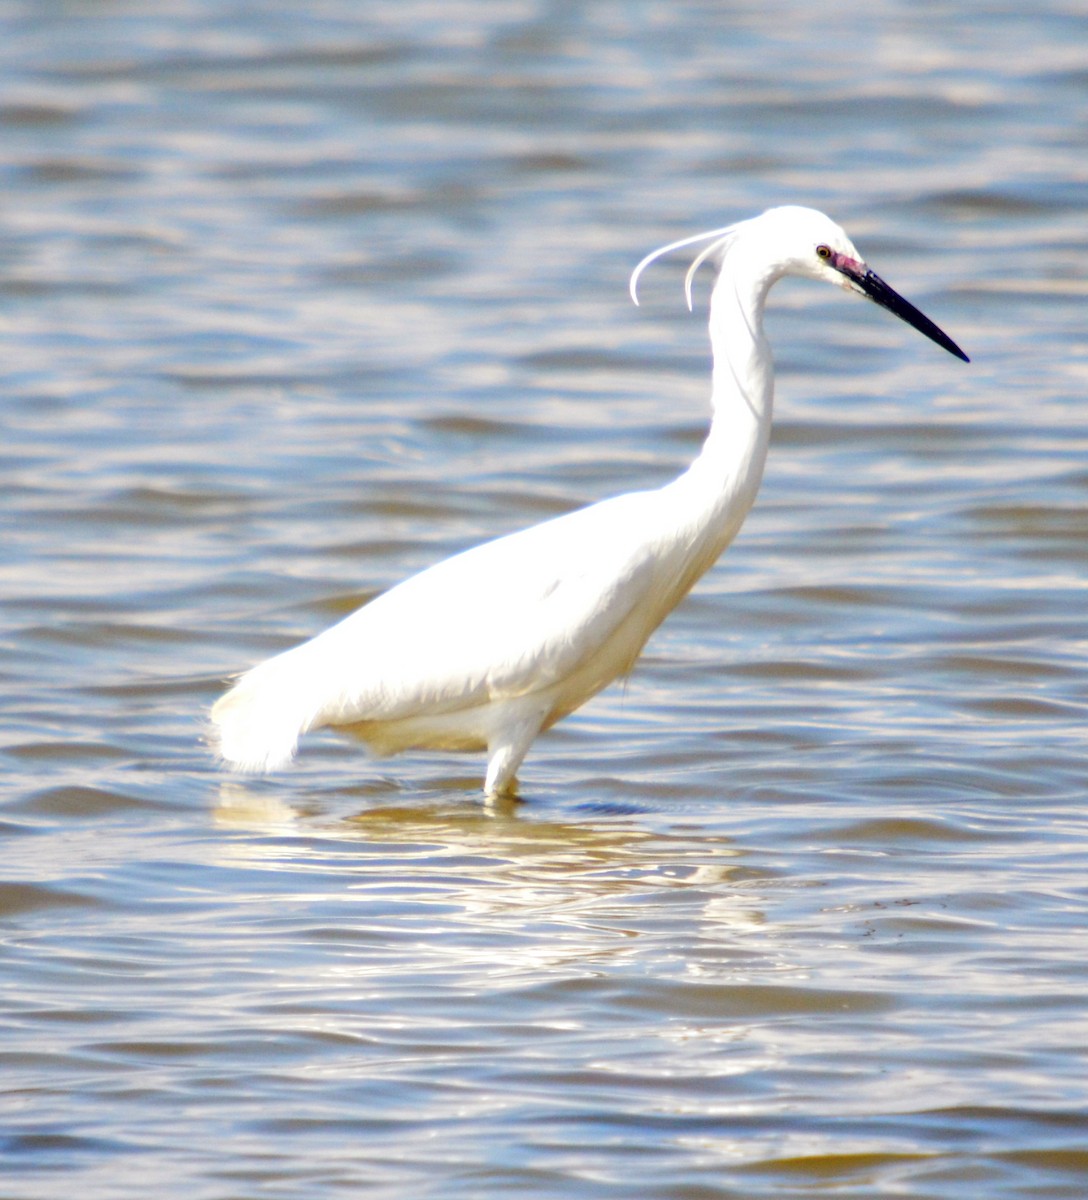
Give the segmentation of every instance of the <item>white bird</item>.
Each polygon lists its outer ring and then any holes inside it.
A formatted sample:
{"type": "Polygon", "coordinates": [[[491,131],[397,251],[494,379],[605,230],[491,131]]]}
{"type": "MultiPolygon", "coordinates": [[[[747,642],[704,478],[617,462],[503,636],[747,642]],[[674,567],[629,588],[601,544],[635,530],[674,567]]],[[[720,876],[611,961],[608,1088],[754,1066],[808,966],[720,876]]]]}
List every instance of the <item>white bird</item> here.
{"type": "Polygon", "coordinates": [[[262,772],[282,767],[293,757],[300,735],[324,726],[349,726],[377,754],[413,748],[487,752],[486,794],[512,793],[519,767],[535,738],[633,666],[648,638],[734,538],[754,501],[762,477],[772,420],[773,364],[762,322],[770,285],[787,275],[826,281],[868,297],[965,362],[968,357],[945,334],[869,269],[842,229],[817,210],[790,206],[660,247],[642,260],[631,275],[630,291],[637,305],[637,281],[647,265],[671,251],[706,243],[689,268],[684,286],[690,309],[692,277],[707,259],[721,264],[710,302],[709,332],[713,351],[712,424],[700,454],[683,474],[661,488],[623,494],[469,549],[410,577],[311,640],[259,664],[241,677],[212,709],[213,741],[222,759],[238,770],[262,772]]]}

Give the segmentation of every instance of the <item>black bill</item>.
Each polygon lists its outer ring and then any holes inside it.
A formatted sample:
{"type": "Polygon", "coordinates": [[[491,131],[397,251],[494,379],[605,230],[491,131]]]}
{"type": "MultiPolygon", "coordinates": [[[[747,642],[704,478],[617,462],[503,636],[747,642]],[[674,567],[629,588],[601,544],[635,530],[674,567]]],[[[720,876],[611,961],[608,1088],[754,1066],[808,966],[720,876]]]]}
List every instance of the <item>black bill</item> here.
{"type": "Polygon", "coordinates": [[[919,310],[895,291],[871,270],[866,269],[864,273],[851,277],[864,294],[875,302],[900,318],[950,353],[965,362],[970,361],[967,355],[937,326],[919,310]]]}

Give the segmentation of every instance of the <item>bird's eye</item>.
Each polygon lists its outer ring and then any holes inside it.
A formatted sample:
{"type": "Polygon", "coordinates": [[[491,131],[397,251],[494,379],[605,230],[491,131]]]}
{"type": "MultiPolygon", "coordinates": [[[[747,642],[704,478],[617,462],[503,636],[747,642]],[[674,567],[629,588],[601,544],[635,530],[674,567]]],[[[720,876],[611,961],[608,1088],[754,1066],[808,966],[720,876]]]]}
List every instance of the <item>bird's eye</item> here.
{"type": "Polygon", "coordinates": [[[821,259],[827,260],[831,258],[832,254],[831,248],[825,244],[817,245],[816,252],[821,259]]]}

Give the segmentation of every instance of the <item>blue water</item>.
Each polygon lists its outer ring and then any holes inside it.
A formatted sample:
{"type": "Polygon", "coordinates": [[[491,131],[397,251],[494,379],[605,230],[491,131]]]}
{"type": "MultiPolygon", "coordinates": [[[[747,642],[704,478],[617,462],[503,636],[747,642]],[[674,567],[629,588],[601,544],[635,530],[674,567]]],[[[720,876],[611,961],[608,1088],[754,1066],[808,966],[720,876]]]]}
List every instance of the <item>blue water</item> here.
{"type": "Polygon", "coordinates": [[[0,1176],[5,1200],[71,1197],[505,1197],[1079,1199],[1088,1192],[1086,793],[1088,434],[1086,390],[1088,15],[1072,3],[579,3],[22,3],[0,0],[0,323],[3,868],[0,872],[0,1176]],[[778,286],[769,323],[779,369],[776,430],[762,495],[737,543],[653,640],[635,673],[539,740],[521,773],[523,801],[484,808],[480,757],[418,754],[376,761],[340,735],[315,736],[290,772],[259,782],[222,773],[202,742],[205,714],[229,675],[301,639],[442,554],[611,494],[668,480],[695,454],[707,421],[706,280],[686,313],[680,262],[654,269],[631,307],[626,275],[653,246],[787,202],[819,206],[843,223],[874,267],[966,348],[966,367],[871,305],[801,281],[778,286]]]}

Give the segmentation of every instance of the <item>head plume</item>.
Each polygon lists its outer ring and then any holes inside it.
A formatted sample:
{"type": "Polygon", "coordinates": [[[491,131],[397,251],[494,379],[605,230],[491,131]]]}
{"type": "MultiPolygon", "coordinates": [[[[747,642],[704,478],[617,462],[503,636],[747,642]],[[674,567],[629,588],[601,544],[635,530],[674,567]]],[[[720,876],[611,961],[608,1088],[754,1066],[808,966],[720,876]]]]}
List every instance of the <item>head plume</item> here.
{"type": "Polygon", "coordinates": [[[742,222],[691,236],[657,248],[642,259],[635,268],[630,278],[629,291],[635,306],[639,304],[637,292],[638,282],[645,269],[658,259],[671,252],[704,242],[707,243],[689,266],[684,283],[685,296],[689,312],[693,308],[692,285],[694,277],[700,266],[709,259],[724,252],[735,237],[742,222]]]}

